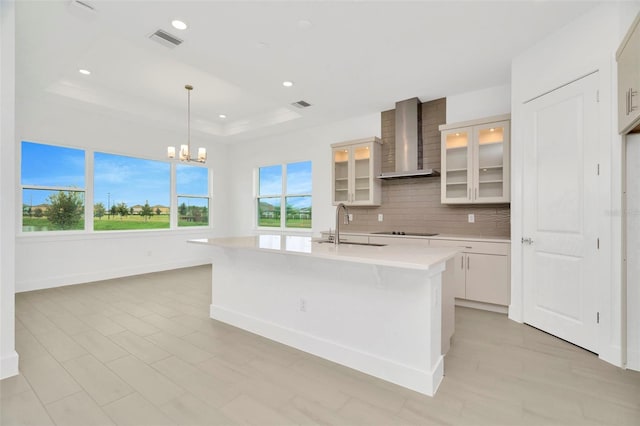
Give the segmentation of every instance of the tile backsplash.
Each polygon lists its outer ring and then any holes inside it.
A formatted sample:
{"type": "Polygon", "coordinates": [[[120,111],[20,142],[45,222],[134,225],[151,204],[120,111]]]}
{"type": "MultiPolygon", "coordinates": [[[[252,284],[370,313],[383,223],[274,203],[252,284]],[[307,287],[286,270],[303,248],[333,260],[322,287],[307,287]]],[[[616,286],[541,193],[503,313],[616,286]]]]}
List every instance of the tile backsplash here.
{"type": "MultiPolygon", "coordinates": [[[[382,185],[382,204],[378,207],[349,207],[349,211],[355,217],[353,222],[340,228],[345,232],[403,231],[408,232],[434,232],[442,234],[456,234],[472,236],[503,237],[510,237],[510,204],[474,205],[443,205],[440,201],[440,177],[391,180],[383,180],[382,185]],[[475,214],[475,223],[468,223],[468,214],[475,214]],[[378,221],[378,214],[383,214],[383,222],[378,221]]],[[[441,143],[439,125],[446,123],[446,98],[422,103],[423,154],[424,168],[432,168],[441,171],[441,143]]],[[[382,172],[395,171],[395,110],[381,112],[382,172]]]]}

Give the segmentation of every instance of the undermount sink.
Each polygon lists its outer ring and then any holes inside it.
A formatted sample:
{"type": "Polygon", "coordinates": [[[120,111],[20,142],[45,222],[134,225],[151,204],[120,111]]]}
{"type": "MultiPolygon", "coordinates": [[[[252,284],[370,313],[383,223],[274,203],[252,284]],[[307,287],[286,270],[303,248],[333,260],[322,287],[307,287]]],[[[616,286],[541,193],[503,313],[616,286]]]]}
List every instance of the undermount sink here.
{"type": "MultiPolygon", "coordinates": [[[[388,245],[386,244],[370,243],[358,242],[354,242],[342,240],[341,241],[339,245],[354,245],[369,246],[380,247],[388,245]]],[[[315,240],[317,241],[313,241],[313,242],[321,244],[334,244],[334,240],[315,240]]]]}

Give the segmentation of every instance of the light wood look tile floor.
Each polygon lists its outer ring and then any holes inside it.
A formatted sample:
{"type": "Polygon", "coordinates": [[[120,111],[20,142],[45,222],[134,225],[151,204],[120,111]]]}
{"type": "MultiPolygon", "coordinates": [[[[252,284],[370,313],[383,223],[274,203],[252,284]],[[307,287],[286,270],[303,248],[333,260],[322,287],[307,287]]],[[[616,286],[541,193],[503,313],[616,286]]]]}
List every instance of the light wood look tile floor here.
{"type": "Polygon", "coordinates": [[[20,375],[1,381],[1,425],[19,425],[283,425],[298,424],[371,425],[640,425],[640,373],[612,367],[592,354],[532,328],[510,321],[503,315],[463,308],[456,311],[456,330],[452,347],[445,360],[445,378],[435,398],[430,398],[209,319],[211,267],[199,267],[20,294],[16,295],[16,344],[20,357],[20,375]]]}

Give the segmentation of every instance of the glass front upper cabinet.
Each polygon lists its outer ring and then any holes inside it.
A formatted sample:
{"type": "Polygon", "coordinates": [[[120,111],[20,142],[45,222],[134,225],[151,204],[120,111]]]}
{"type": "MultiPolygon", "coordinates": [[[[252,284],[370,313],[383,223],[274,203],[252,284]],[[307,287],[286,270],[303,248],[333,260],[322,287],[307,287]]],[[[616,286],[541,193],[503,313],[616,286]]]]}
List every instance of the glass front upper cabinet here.
{"type": "Polygon", "coordinates": [[[478,174],[475,179],[477,183],[477,192],[475,198],[477,202],[483,202],[483,200],[504,200],[506,194],[504,166],[505,136],[505,124],[501,124],[494,123],[477,128],[477,165],[473,171],[478,174]]]}
{"type": "Polygon", "coordinates": [[[510,199],[509,188],[509,116],[505,115],[485,120],[479,120],[456,124],[449,124],[440,126],[442,141],[442,157],[441,200],[443,204],[467,204],[508,203],[510,199]]]}
{"type": "Polygon", "coordinates": [[[443,148],[445,160],[442,165],[443,167],[442,179],[447,182],[443,186],[444,196],[449,200],[468,200],[470,196],[472,175],[470,172],[470,167],[472,150],[470,149],[471,129],[465,128],[443,134],[444,144],[443,148]]]}
{"type": "Polygon", "coordinates": [[[381,167],[379,151],[381,144],[380,138],[370,138],[336,144],[332,145],[333,166],[332,171],[332,192],[333,204],[343,203],[347,205],[380,205],[381,185],[377,177],[380,173],[381,167]]]}

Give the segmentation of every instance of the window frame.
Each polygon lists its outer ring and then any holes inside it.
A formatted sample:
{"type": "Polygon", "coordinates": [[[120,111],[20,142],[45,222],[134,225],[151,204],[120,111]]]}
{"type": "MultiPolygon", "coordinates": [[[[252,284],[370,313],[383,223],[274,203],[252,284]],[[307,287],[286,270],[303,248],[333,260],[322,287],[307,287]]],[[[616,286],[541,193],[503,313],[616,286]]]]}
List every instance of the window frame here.
{"type": "MultiPolygon", "coordinates": [[[[202,226],[178,227],[177,222],[177,201],[178,197],[176,185],[177,178],[176,166],[182,162],[166,159],[160,159],[134,154],[110,151],[101,149],[81,147],[72,145],[23,139],[18,142],[17,155],[19,161],[17,187],[19,193],[15,211],[17,216],[16,225],[16,236],[22,238],[51,239],[66,239],[65,237],[76,238],[80,236],[87,236],[105,238],[118,234],[124,234],[180,232],[184,233],[196,230],[213,229],[213,214],[212,209],[213,195],[213,171],[210,166],[201,164],[188,164],[192,166],[201,167],[207,169],[208,206],[208,225],[202,226]],[[95,231],[93,226],[94,216],[94,167],[95,153],[101,153],[127,157],[142,160],[156,161],[169,164],[170,168],[169,177],[170,181],[169,206],[169,228],[136,229],[101,231],[95,231]],[[52,187],[36,185],[22,185],[22,142],[79,150],[84,153],[84,188],[70,187],[52,187]],[[84,229],[72,230],[34,231],[27,232],[23,231],[23,192],[24,188],[29,189],[62,190],[67,191],[84,192],[84,229]]],[[[206,198],[198,195],[197,198],[206,198]]]]}
{"type": "MultiPolygon", "coordinates": [[[[18,217],[16,224],[18,228],[18,235],[36,235],[40,236],[47,235],[65,235],[84,234],[89,231],[87,218],[91,197],[88,183],[89,171],[88,153],[86,149],[70,145],[66,145],[38,142],[24,139],[20,141],[17,151],[17,155],[20,160],[18,185],[19,189],[19,203],[17,203],[18,217]],[[45,145],[51,147],[76,150],[82,152],[84,156],[84,187],[45,185],[23,185],[22,167],[23,153],[22,148],[24,143],[40,145],[45,145]],[[83,195],[83,209],[84,209],[82,221],[83,225],[83,229],[62,230],[40,231],[24,231],[24,218],[23,201],[25,189],[30,190],[39,190],[71,192],[81,192],[83,195]]],[[[91,214],[93,214],[93,207],[91,203],[91,214]]]]}
{"type": "Polygon", "coordinates": [[[286,227],[287,220],[286,213],[286,200],[290,197],[310,197],[311,201],[311,205],[313,205],[313,160],[296,160],[286,162],[260,165],[254,169],[254,207],[253,212],[254,228],[259,231],[268,231],[309,233],[313,233],[313,212],[311,212],[311,224],[309,228],[293,227],[286,227]],[[287,182],[288,166],[297,163],[309,163],[311,167],[311,192],[307,193],[288,193],[287,182]],[[260,194],[260,170],[263,168],[272,167],[274,166],[281,166],[282,170],[281,179],[281,194],[260,194]],[[259,226],[259,201],[264,198],[272,199],[277,198],[280,200],[280,226],[259,226]]]}
{"type": "Polygon", "coordinates": [[[213,218],[211,204],[212,206],[212,189],[213,185],[212,172],[211,168],[201,164],[185,164],[172,162],[171,169],[172,170],[171,174],[172,186],[171,184],[172,203],[173,205],[175,199],[175,206],[170,207],[170,229],[182,230],[191,229],[207,229],[212,227],[212,220],[213,218]],[[183,194],[178,192],[178,174],[177,170],[180,165],[192,167],[196,167],[207,170],[207,195],[193,194],[183,194]],[[179,197],[186,198],[207,199],[207,225],[187,226],[179,226],[179,197]]]}
{"type": "MultiPolygon", "coordinates": [[[[86,220],[91,221],[91,231],[100,234],[118,232],[137,232],[142,231],[147,232],[171,230],[171,218],[169,217],[168,227],[163,227],[144,229],[124,229],[102,230],[96,231],[94,227],[95,187],[95,164],[96,154],[102,154],[117,157],[123,157],[135,160],[155,162],[165,164],[169,162],[161,160],[127,154],[108,152],[103,150],[91,149],[91,189],[92,195],[91,216],[87,216],[86,220]]],[[[169,213],[171,213],[171,202],[172,194],[171,189],[172,171],[172,167],[169,163],[169,209],[169,213]]],[[[111,207],[115,206],[115,200],[111,207]]],[[[134,206],[127,206],[131,209],[134,206]]]]}

